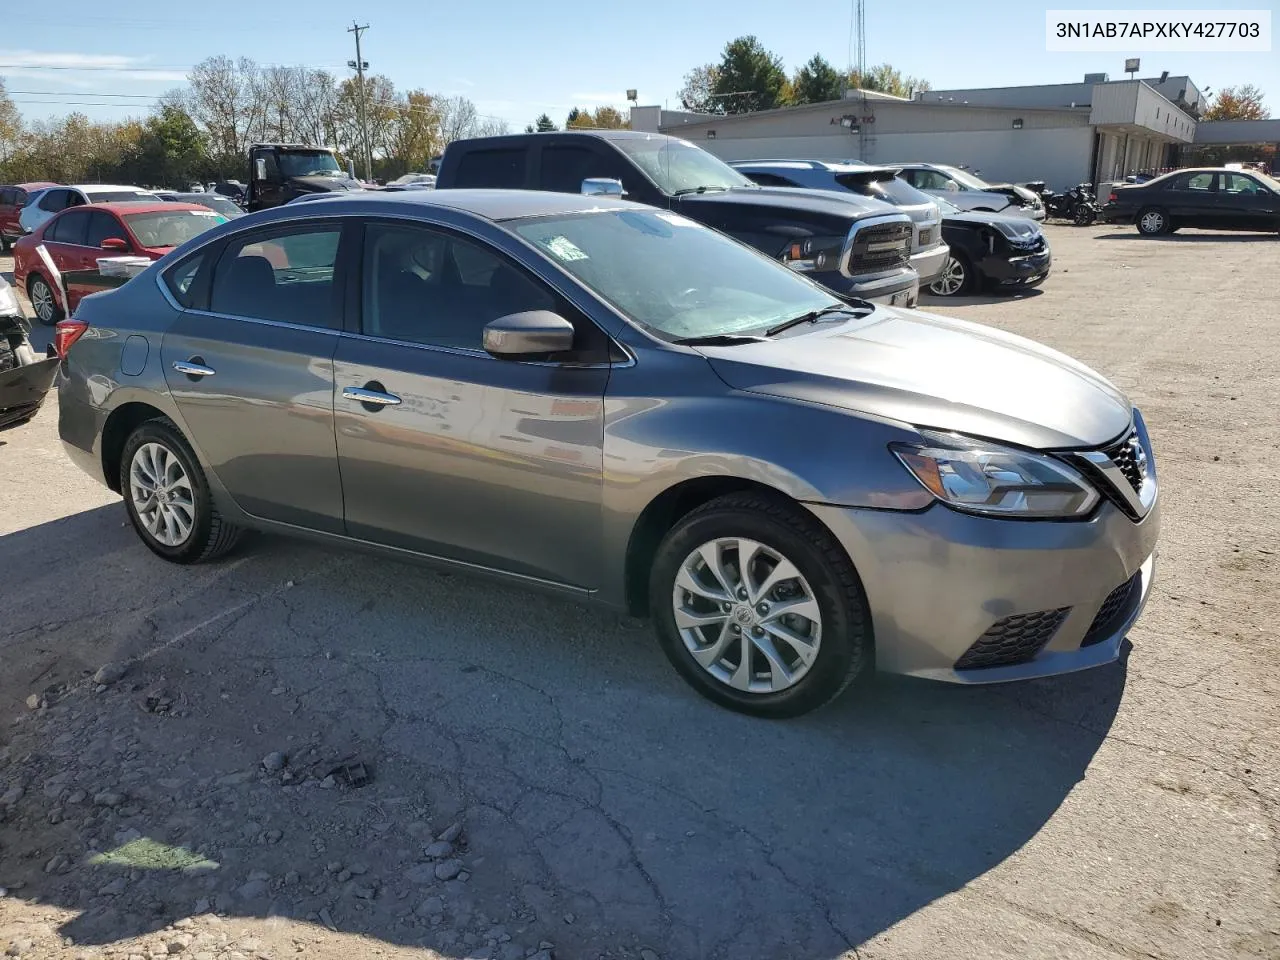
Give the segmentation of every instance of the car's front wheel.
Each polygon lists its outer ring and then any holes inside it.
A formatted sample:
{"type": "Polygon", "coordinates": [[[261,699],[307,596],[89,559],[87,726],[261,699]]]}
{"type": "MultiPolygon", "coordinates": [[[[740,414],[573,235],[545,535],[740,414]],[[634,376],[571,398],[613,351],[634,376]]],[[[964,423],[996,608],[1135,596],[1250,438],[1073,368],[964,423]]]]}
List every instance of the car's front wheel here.
{"type": "Polygon", "coordinates": [[[650,584],[650,608],[664,652],[683,678],[698,692],[717,703],[743,713],[774,718],[798,716],[829,702],[872,662],[870,619],[861,583],[850,561],[828,530],[798,506],[761,494],[738,494],[721,497],[693,511],[668,533],[655,555],[650,584]]]}
{"type": "Polygon", "coordinates": [[[1168,214],[1160,208],[1150,207],[1140,211],[1137,220],[1137,228],[1140,233],[1147,236],[1157,236],[1171,232],[1168,214]]]}
{"type": "Polygon", "coordinates": [[[41,323],[47,326],[53,326],[64,318],[64,314],[56,299],[51,287],[44,277],[37,274],[32,277],[28,285],[28,292],[34,312],[41,323]]]}
{"type": "Polygon", "coordinates": [[[953,251],[949,256],[942,272],[929,286],[930,292],[937,296],[949,297],[962,295],[972,288],[974,281],[974,271],[970,263],[963,255],[953,251]]]}
{"type": "Polygon", "coordinates": [[[127,439],[121,457],[120,485],[129,517],[136,531],[147,547],[164,559],[183,564],[211,560],[231,549],[240,538],[241,530],[221,518],[213,502],[205,475],[188,443],[173,423],[165,417],[144,422],[127,439]]]}

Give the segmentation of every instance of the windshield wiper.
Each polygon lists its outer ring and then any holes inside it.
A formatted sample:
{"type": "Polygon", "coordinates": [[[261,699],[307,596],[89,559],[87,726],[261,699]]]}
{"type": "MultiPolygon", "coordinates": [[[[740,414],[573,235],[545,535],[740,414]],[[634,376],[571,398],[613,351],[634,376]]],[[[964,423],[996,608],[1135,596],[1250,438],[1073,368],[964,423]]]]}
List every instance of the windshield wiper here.
{"type": "Polygon", "coordinates": [[[767,330],[765,335],[771,337],[801,324],[815,322],[827,315],[835,313],[854,313],[854,308],[843,304],[839,304],[808,312],[792,319],[783,322],[767,330]]]}
{"type": "Polygon", "coordinates": [[[751,343],[766,342],[764,337],[752,335],[722,333],[690,337],[678,339],[671,341],[677,345],[694,346],[730,346],[751,343]]]}
{"type": "Polygon", "coordinates": [[[727,191],[728,187],[720,185],[703,185],[697,187],[683,188],[675,191],[673,195],[677,197],[690,194],[702,194],[708,191],[727,191]]]}

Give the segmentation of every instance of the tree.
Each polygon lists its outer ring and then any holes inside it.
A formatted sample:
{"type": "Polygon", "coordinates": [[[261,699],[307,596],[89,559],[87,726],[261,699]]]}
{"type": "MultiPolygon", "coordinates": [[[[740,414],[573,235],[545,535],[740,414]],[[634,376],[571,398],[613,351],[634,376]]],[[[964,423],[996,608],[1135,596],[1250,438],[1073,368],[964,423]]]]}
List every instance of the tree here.
{"type": "Polygon", "coordinates": [[[904,98],[911,98],[913,94],[929,90],[931,86],[927,80],[906,75],[886,62],[868,69],[864,75],[859,75],[856,70],[850,73],[848,84],[852,89],[862,89],[881,92],[904,98]]]}
{"type": "Polygon", "coordinates": [[[16,151],[19,144],[22,127],[21,119],[16,106],[5,90],[4,78],[0,78],[0,162],[8,161],[16,151]]]}
{"type": "Polygon", "coordinates": [[[186,188],[194,172],[204,167],[205,153],[203,137],[190,116],[172,105],[165,105],[143,125],[139,140],[139,180],[176,188],[186,188]]]}
{"type": "Polygon", "coordinates": [[[537,132],[552,132],[559,129],[547,114],[544,113],[539,116],[535,122],[535,127],[537,132]]]}
{"type": "Polygon", "coordinates": [[[591,119],[591,125],[596,129],[629,129],[629,119],[625,118],[619,110],[612,106],[602,106],[597,108],[591,119]]]}
{"type": "Polygon", "coordinates": [[[567,115],[565,126],[565,130],[590,128],[593,124],[593,119],[589,111],[579,109],[576,106],[571,109],[567,115]]]}
{"type": "Polygon", "coordinates": [[[395,177],[411,171],[425,171],[430,160],[440,150],[439,113],[433,97],[422,90],[413,90],[399,97],[395,107],[395,115],[388,129],[384,147],[386,156],[385,173],[395,177]]]}
{"type": "Polygon", "coordinates": [[[815,55],[797,71],[792,81],[792,98],[794,103],[801,104],[817,103],[840,99],[844,96],[846,88],[846,78],[819,54],[815,55]]]}
{"type": "Polygon", "coordinates": [[[784,105],[783,92],[787,79],[782,67],[781,58],[765,49],[755,36],[744,36],[729,42],[724,49],[721,62],[716,72],[713,94],[721,102],[725,113],[741,113],[772,109],[784,105]]]}
{"type": "Polygon", "coordinates": [[[684,84],[678,92],[683,108],[691,112],[720,114],[725,112],[721,101],[713,96],[719,68],[712,63],[695,68],[685,75],[684,84]]]}
{"type": "Polygon", "coordinates": [[[1252,84],[1245,84],[1239,87],[1226,87],[1221,89],[1214,98],[1212,104],[1203,116],[1203,120],[1260,120],[1268,118],[1268,112],[1263,102],[1264,96],[1263,92],[1252,84]]]}

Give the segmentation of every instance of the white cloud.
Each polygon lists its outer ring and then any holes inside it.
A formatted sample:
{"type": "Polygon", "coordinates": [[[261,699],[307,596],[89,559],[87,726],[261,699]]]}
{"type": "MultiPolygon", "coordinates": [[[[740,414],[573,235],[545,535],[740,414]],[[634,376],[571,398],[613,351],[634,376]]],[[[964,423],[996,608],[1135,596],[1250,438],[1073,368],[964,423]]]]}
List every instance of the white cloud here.
{"type": "Polygon", "coordinates": [[[146,67],[146,59],[127,55],[91,54],[71,52],[46,52],[0,49],[0,75],[38,77],[44,80],[80,88],[89,87],[106,78],[131,80],[138,82],[171,83],[180,82],[186,79],[186,71],[167,69],[150,69],[146,67]]]}

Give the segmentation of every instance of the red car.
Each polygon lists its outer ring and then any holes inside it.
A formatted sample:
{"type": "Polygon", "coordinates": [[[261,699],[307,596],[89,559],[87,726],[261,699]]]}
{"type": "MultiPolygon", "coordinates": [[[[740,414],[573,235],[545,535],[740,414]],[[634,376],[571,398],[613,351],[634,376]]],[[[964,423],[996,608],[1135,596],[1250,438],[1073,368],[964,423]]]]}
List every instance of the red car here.
{"type": "Polygon", "coordinates": [[[19,214],[28,201],[29,195],[41,189],[57,185],[50,182],[34,182],[10,185],[0,185],[0,252],[4,252],[18,239],[24,235],[19,220],[19,214]]]}
{"type": "Polygon", "coordinates": [[[143,201],[81,205],[61,211],[32,233],[21,238],[14,246],[15,285],[26,290],[39,321],[50,326],[74,311],[82,297],[105,288],[96,261],[102,257],[140,256],[158,260],[176,246],[227,220],[224,216],[197,204],[143,201]]]}

